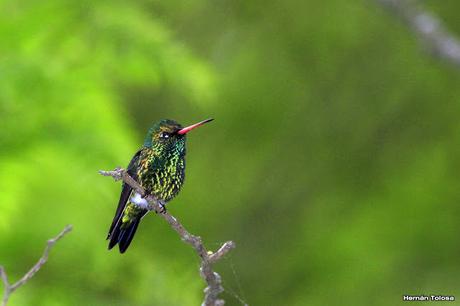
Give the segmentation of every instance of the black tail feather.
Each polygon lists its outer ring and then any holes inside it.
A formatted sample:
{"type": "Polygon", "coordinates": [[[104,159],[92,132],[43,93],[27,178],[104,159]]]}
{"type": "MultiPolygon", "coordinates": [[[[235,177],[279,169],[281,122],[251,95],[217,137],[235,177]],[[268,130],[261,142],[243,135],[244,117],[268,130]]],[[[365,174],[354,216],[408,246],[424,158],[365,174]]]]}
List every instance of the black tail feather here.
{"type": "Polygon", "coordinates": [[[109,233],[108,239],[110,238],[108,249],[112,249],[116,244],[119,244],[120,253],[124,253],[127,249],[133,239],[134,235],[141,220],[142,215],[132,220],[129,225],[124,224],[122,229],[122,224],[121,220],[115,225],[111,233],[109,233]]]}
{"type": "Polygon", "coordinates": [[[120,253],[124,253],[126,251],[130,244],[136,232],[136,231],[141,219],[139,218],[138,218],[130,225],[128,229],[126,229],[123,234],[122,232],[121,234],[119,242],[119,247],[120,253]]]}

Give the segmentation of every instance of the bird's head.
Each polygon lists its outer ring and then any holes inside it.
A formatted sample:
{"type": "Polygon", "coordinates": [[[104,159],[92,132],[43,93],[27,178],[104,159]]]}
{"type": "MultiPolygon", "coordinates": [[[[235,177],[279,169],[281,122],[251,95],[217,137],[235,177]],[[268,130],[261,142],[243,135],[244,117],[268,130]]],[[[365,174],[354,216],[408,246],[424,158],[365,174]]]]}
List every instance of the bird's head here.
{"type": "Polygon", "coordinates": [[[165,119],[158,122],[151,127],[148,132],[144,142],[144,147],[151,148],[160,154],[168,152],[185,153],[185,146],[186,134],[190,131],[204,124],[213,120],[214,119],[208,119],[186,127],[182,127],[180,124],[173,120],[165,119]]]}

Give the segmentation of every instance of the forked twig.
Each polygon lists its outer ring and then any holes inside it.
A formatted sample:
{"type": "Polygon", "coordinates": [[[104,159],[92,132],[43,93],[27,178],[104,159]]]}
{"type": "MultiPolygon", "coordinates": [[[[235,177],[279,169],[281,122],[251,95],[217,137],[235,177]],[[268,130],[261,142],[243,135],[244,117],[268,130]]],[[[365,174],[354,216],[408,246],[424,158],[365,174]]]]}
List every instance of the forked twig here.
{"type": "Polygon", "coordinates": [[[2,300],[2,306],[6,306],[11,294],[20,287],[22,286],[36,274],[42,267],[47,261],[50,251],[56,243],[58,241],[65,235],[72,230],[72,225],[67,225],[56,237],[49,239],[43,253],[41,257],[35,265],[19,280],[13,284],[10,284],[8,278],[7,274],[3,266],[0,266],[0,277],[3,283],[4,289],[4,294],[2,300]]]}

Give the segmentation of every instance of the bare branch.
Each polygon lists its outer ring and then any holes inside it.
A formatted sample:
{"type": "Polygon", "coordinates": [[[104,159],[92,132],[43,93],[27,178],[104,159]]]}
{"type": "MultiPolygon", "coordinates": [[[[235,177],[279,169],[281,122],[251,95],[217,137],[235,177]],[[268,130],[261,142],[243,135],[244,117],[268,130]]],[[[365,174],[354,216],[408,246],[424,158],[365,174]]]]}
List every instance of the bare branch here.
{"type": "MultiPolygon", "coordinates": [[[[179,235],[183,241],[192,246],[200,258],[201,259],[200,270],[200,274],[207,284],[207,286],[204,290],[205,295],[204,300],[202,305],[207,306],[219,306],[224,305],[224,300],[218,298],[219,294],[224,291],[220,275],[213,271],[212,265],[223,257],[232,249],[237,245],[232,241],[227,241],[214,253],[206,249],[200,237],[194,235],[187,231],[181,223],[174,217],[167,212],[164,212],[162,203],[152,195],[149,195],[145,197],[149,204],[149,209],[157,212],[159,216],[166,220],[169,224],[179,235]]],[[[110,176],[117,180],[123,179],[122,180],[133,188],[139,193],[143,195],[145,194],[145,190],[123,169],[119,167],[112,171],[99,171],[100,174],[104,176],[110,176]]]]}
{"type": "Polygon", "coordinates": [[[450,32],[446,29],[442,22],[436,16],[425,11],[418,6],[416,1],[400,0],[376,0],[381,4],[387,8],[396,15],[415,32],[419,38],[430,50],[435,56],[448,61],[459,67],[460,67],[460,41],[450,32]]]}
{"type": "Polygon", "coordinates": [[[2,280],[4,288],[4,294],[2,300],[2,306],[6,306],[9,298],[10,293],[9,289],[10,285],[9,284],[7,275],[5,270],[1,265],[0,267],[0,276],[2,280]]]}
{"type": "Polygon", "coordinates": [[[72,230],[72,225],[67,225],[57,236],[47,241],[47,244],[41,258],[38,261],[22,278],[13,284],[10,284],[4,267],[0,266],[0,277],[2,280],[4,288],[4,293],[1,306],[6,306],[8,302],[10,295],[17,289],[22,286],[36,274],[42,267],[47,261],[50,251],[55,244],[65,235],[72,230]]]}
{"type": "Polygon", "coordinates": [[[234,242],[232,241],[228,241],[223,244],[219,250],[214,253],[212,253],[208,252],[208,260],[213,263],[219,260],[228,253],[231,249],[235,248],[234,242]]]}

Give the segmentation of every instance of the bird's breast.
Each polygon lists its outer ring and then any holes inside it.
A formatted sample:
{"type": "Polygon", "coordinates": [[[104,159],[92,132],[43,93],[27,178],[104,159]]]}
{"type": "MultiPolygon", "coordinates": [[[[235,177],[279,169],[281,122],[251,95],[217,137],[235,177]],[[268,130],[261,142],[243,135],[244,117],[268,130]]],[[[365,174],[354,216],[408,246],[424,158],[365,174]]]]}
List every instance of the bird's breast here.
{"type": "Polygon", "coordinates": [[[162,160],[157,157],[146,157],[140,160],[139,169],[139,175],[141,186],[152,193],[157,198],[166,202],[170,200],[176,196],[180,190],[184,181],[185,175],[185,158],[175,155],[162,160]]]}

